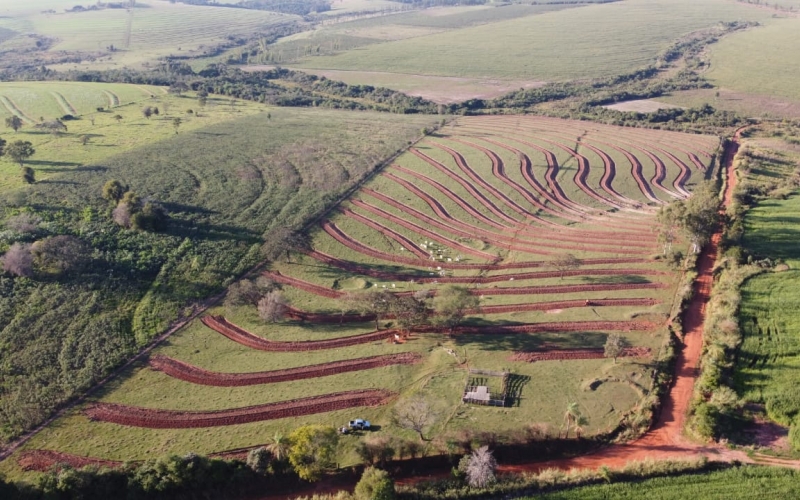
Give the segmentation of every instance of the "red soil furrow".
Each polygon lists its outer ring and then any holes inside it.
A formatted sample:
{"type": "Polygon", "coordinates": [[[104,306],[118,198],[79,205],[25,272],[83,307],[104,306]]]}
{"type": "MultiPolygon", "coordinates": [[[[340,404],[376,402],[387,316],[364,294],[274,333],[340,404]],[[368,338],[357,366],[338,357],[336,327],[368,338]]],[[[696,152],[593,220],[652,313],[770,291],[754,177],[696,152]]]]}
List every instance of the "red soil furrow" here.
{"type": "MultiPolygon", "coordinates": [[[[358,200],[349,200],[353,205],[380,216],[390,221],[414,232],[425,236],[451,248],[459,250],[461,252],[489,261],[497,261],[497,256],[486,252],[480,251],[451,239],[440,235],[434,232],[385,211],[368,203],[358,200]]],[[[363,222],[370,219],[344,208],[342,212],[363,222]]]]}
{"type": "Polygon", "coordinates": [[[662,183],[666,176],[666,167],[662,160],[646,149],[640,147],[634,146],[635,147],[643,152],[653,163],[655,165],[656,173],[650,181],[650,184],[654,185],[673,198],[680,198],[680,195],[664,187],[662,183]]]}
{"type": "MultiPolygon", "coordinates": [[[[481,192],[475,188],[472,184],[466,181],[448,168],[435,160],[420,152],[414,148],[409,149],[409,151],[425,161],[458,183],[477,200],[499,218],[515,225],[519,223],[519,221],[509,216],[501,210],[481,192]]],[[[401,170],[405,172],[411,172],[406,169],[401,170]]]]}
{"type": "MultiPolygon", "coordinates": [[[[431,262],[406,257],[396,256],[382,252],[362,244],[345,233],[334,224],[326,221],[323,225],[323,229],[341,244],[355,251],[384,261],[422,267],[431,267],[431,262]]],[[[440,262],[436,265],[446,269],[461,270],[479,270],[488,271],[548,267],[553,264],[548,261],[525,261],[497,264],[472,264],[448,262],[440,262]]],[[[307,254],[316,259],[336,267],[351,270],[356,273],[383,279],[384,272],[365,267],[352,262],[342,260],[318,251],[312,251],[307,254]]],[[[582,259],[582,265],[631,264],[642,264],[650,262],[650,259],[642,258],[601,258],[597,259],[582,259]]]]}
{"type": "Polygon", "coordinates": [[[616,164],[610,156],[600,149],[587,143],[585,140],[581,140],[581,144],[600,156],[604,164],[604,173],[600,181],[600,186],[608,193],[613,196],[626,205],[639,208],[641,204],[635,200],[624,196],[619,193],[613,188],[612,183],[616,175],[616,164]]]}
{"type": "Polygon", "coordinates": [[[25,471],[30,471],[47,472],[53,467],[59,465],[67,465],[73,468],[80,468],[88,466],[93,466],[109,468],[117,468],[122,466],[123,462],[90,457],[81,456],[50,450],[38,450],[27,450],[20,452],[17,462],[21,469],[25,471]]]}
{"type": "MultiPolygon", "coordinates": [[[[570,220],[579,221],[585,220],[586,214],[564,203],[541,185],[534,175],[532,165],[532,161],[528,155],[521,151],[509,145],[499,142],[491,140],[485,137],[479,137],[484,141],[513,152],[517,155],[520,161],[520,169],[523,176],[529,184],[542,197],[553,205],[559,208],[565,212],[557,212],[559,217],[566,218],[570,220]]],[[[546,160],[549,165],[556,164],[555,156],[547,150],[543,149],[539,151],[545,153],[546,160]]]]}
{"type": "Polygon", "coordinates": [[[615,145],[601,141],[596,140],[594,141],[608,146],[623,154],[631,164],[631,173],[639,188],[643,195],[649,200],[655,203],[662,204],[665,203],[656,197],[653,192],[643,174],[643,168],[641,163],[637,157],[632,154],[627,150],[615,145]]]}
{"type": "MultiPolygon", "coordinates": [[[[688,156],[692,162],[698,169],[702,171],[706,171],[707,170],[707,166],[694,154],[693,153],[684,151],[688,156]]],[[[706,154],[706,156],[711,156],[707,154],[706,154]]]]}
{"type": "Polygon", "coordinates": [[[395,332],[389,331],[378,331],[345,337],[315,341],[305,341],[275,342],[266,340],[251,333],[227,321],[224,317],[204,316],[201,320],[203,324],[233,341],[254,349],[273,352],[297,352],[338,348],[384,340],[390,337],[395,332]]]}
{"type": "Polygon", "coordinates": [[[656,147],[654,148],[667,156],[674,164],[678,166],[680,173],[673,182],[673,187],[679,192],[686,196],[691,196],[691,193],[685,190],[684,186],[691,176],[691,170],[685,163],[674,155],[660,148],[656,147]]]}
{"type": "Polygon", "coordinates": [[[265,384],[329,376],[342,373],[366,370],[386,366],[405,364],[415,364],[421,360],[421,354],[408,352],[402,353],[360,358],[272,371],[244,373],[224,373],[208,371],[196,366],[165,356],[159,356],[151,358],[149,364],[153,370],[160,371],[172,377],[195,384],[222,387],[236,387],[265,384]]]}
{"type": "Polygon", "coordinates": [[[490,184],[481,176],[476,173],[469,165],[464,157],[458,151],[438,143],[430,143],[434,146],[445,151],[451,155],[462,172],[475,183],[501,201],[508,207],[523,217],[543,223],[546,225],[559,225],[550,221],[544,221],[531,212],[522,207],[502,192],[490,184]]]}
{"type": "MultiPolygon", "coordinates": [[[[472,142],[452,137],[448,137],[449,140],[463,144],[467,146],[475,148],[481,151],[489,157],[492,163],[493,174],[500,180],[514,189],[530,203],[538,209],[558,217],[577,222],[584,220],[582,217],[564,213],[554,209],[543,203],[532,195],[530,191],[508,177],[505,172],[505,166],[503,160],[493,151],[472,142]]],[[[523,153],[518,150],[514,150],[518,156],[523,153]]],[[[493,144],[497,145],[490,141],[486,141],[493,144]]],[[[564,227],[560,224],[559,227],[564,227]]],[[[512,148],[505,148],[510,150],[512,148]]]]}
{"type": "Polygon", "coordinates": [[[340,210],[343,214],[360,222],[395,240],[405,249],[423,259],[429,259],[430,255],[425,251],[418,247],[416,242],[397,232],[387,227],[348,209],[340,208],[340,210]]]}
{"type": "MultiPolygon", "coordinates": [[[[490,226],[506,231],[508,227],[487,217],[468,203],[460,196],[442,184],[424,175],[397,165],[391,166],[399,171],[422,181],[430,185],[453,201],[472,216],[490,226]]],[[[399,183],[408,183],[408,181],[389,172],[384,172],[383,175],[399,183]]]]}
{"type": "MultiPolygon", "coordinates": [[[[387,196],[367,188],[363,188],[361,192],[378,199],[426,223],[465,238],[473,238],[477,235],[485,236],[486,240],[499,247],[536,254],[552,255],[554,253],[540,250],[538,248],[549,248],[614,253],[620,253],[620,247],[636,247],[652,249],[655,244],[641,241],[626,242],[622,246],[620,242],[606,244],[598,243],[597,237],[565,237],[551,231],[542,229],[536,231],[535,237],[540,238],[535,241],[518,237],[510,237],[473,226],[453,218],[446,210],[431,197],[407,182],[403,186],[422,198],[436,213],[441,218],[447,220],[449,224],[430,217],[387,196]],[[581,246],[569,245],[562,245],[551,242],[551,240],[572,242],[581,244],[581,246]]],[[[513,230],[509,227],[506,233],[513,230]]]]}
{"type": "Polygon", "coordinates": [[[90,420],[109,422],[121,425],[160,429],[169,429],[201,428],[234,425],[321,413],[356,407],[378,406],[386,403],[396,395],[386,390],[369,389],[365,390],[348,391],[255,406],[213,411],[186,411],[153,409],[110,403],[95,403],[83,411],[90,420]]]}
{"type": "Polygon", "coordinates": [[[650,269],[577,269],[575,270],[567,270],[563,272],[557,271],[550,271],[519,273],[510,273],[502,275],[492,276],[450,277],[437,277],[423,278],[416,280],[419,283],[429,283],[435,281],[439,283],[465,283],[482,284],[497,283],[509,281],[583,276],[628,276],[645,275],[649,276],[658,275],[664,275],[665,273],[650,269]]]}
{"type": "MultiPolygon", "coordinates": [[[[375,315],[369,314],[340,314],[318,313],[303,311],[292,307],[288,307],[286,313],[286,317],[292,320],[312,323],[331,324],[356,323],[361,323],[369,321],[375,321],[375,315]]],[[[389,319],[393,319],[393,315],[385,315],[384,318],[389,319]]]]}
{"type": "MultiPolygon", "coordinates": [[[[570,349],[556,349],[528,352],[516,352],[508,359],[512,361],[527,362],[532,362],[562,360],[572,360],[601,359],[605,357],[604,348],[570,349]]],[[[617,357],[650,357],[652,353],[651,348],[641,347],[632,347],[624,349],[617,357]]]]}
{"type": "Polygon", "coordinates": [[[592,198],[603,204],[619,209],[623,208],[623,205],[602,196],[589,187],[586,181],[589,173],[590,167],[588,159],[571,148],[554,141],[542,138],[538,139],[542,141],[546,142],[563,150],[577,160],[578,164],[578,171],[573,178],[573,180],[579,188],[579,189],[592,198]]]}
{"type": "MultiPolygon", "coordinates": [[[[622,141],[626,145],[637,149],[646,154],[653,162],[656,167],[656,174],[653,179],[658,180],[658,182],[651,181],[657,187],[672,197],[680,197],[680,195],[669,190],[659,183],[664,180],[662,176],[659,180],[659,168],[663,169],[664,178],[666,175],[666,170],[662,162],[659,166],[660,160],[647,150],[640,146],[628,142],[622,141]]],[[[513,140],[527,145],[533,147],[542,151],[543,149],[525,140],[514,137],[507,137],[513,140]]],[[[502,130],[509,130],[510,134],[519,133],[519,128],[498,127],[502,130]]],[[[565,128],[562,130],[565,134],[571,132],[578,133],[583,133],[583,130],[565,128]]],[[[548,157],[548,174],[552,165],[548,157]]],[[[548,178],[548,183],[553,190],[552,184],[548,178]]],[[[538,131],[538,129],[531,129],[532,133],[538,131]]],[[[613,147],[616,147],[613,144],[603,143],[613,147]]],[[[596,140],[595,142],[604,143],[602,141],[596,140]]],[[[555,175],[553,175],[553,180],[555,179],[555,175]]]]}
{"type": "Polygon", "coordinates": [[[277,272],[264,272],[263,275],[278,283],[289,285],[313,294],[333,299],[338,299],[345,295],[341,292],[327,288],[288,276],[282,274],[276,271],[277,272]]]}

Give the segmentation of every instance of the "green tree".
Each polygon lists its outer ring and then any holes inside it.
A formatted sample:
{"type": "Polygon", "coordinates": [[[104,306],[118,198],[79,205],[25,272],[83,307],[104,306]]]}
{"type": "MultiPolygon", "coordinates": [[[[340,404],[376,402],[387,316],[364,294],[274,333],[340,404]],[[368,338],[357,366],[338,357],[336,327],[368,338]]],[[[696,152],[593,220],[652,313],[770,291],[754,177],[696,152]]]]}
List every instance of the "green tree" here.
{"type": "Polygon", "coordinates": [[[380,330],[380,320],[391,312],[395,298],[393,294],[385,290],[369,290],[367,291],[350,293],[344,296],[343,301],[344,306],[342,311],[347,310],[355,311],[363,316],[373,316],[376,330],[380,330]]]}
{"type": "Polygon", "coordinates": [[[7,128],[12,128],[15,133],[23,126],[23,122],[21,118],[15,115],[5,119],[5,123],[7,128]]]}
{"type": "Polygon", "coordinates": [[[256,473],[263,476],[266,472],[272,457],[269,451],[264,447],[260,447],[249,451],[246,460],[247,466],[256,473]]]}
{"type": "Polygon", "coordinates": [[[471,294],[468,288],[456,285],[446,285],[440,289],[433,301],[434,308],[436,315],[436,323],[442,326],[449,328],[451,334],[454,332],[456,327],[462,322],[468,311],[478,309],[480,304],[479,298],[471,294]]]}
{"type": "Polygon", "coordinates": [[[604,356],[608,358],[613,358],[615,364],[616,364],[617,358],[623,352],[624,348],[624,340],[619,334],[613,333],[608,335],[607,339],[604,345],[604,356]]]}
{"type": "Polygon", "coordinates": [[[17,140],[8,145],[5,151],[5,154],[12,158],[21,167],[23,167],[26,160],[35,154],[35,150],[31,142],[27,141],[17,140]]]}
{"type": "Polygon", "coordinates": [[[121,115],[117,114],[113,116],[113,120],[114,118],[118,124],[123,118],[121,115]]]}
{"type": "Polygon", "coordinates": [[[395,318],[398,328],[406,332],[411,331],[413,327],[425,324],[428,320],[430,312],[425,302],[413,296],[393,296],[389,304],[389,311],[395,318]]]}
{"type": "Polygon", "coordinates": [[[266,259],[273,261],[277,259],[284,254],[287,262],[291,262],[291,252],[297,252],[301,253],[306,251],[311,247],[308,235],[299,231],[295,231],[285,226],[281,226],[269,231],[265,238],[265,242],[261,249],[263,254],[266,259]]]}
{"type": "Polygon", "coordinates": [[[563,279],[564,273],[570,270],[576,269],[580,267],[582,263],[582,261],[572,254],[568,253],[563,255],[552,261],[553,266],[560,272],[560,279],[563,279]]]}
{"type": "Polygon", "coordinates": [[[387,472],[373,467],[367,467],[364,471],[360,480],[355,487],[354,494],[356,500],[394,500],[396,497],[394,483],[387,472]]]}
{"type": "Polygon", "coordinates": [[[108,180],[104,185],[102,191],[102,197],[107,200],[116,203],[120,201],[128,190],[122,183],[116,180],[108,180]]]}
{"type": "Polygon", "coordinates": [[[321,425],[307,425],[297,429],[290,434],[289,439],[291,446],[288,457],[290,463],[300,478],[309,481],[317,481],[325,469],[331,467],[334,463],[338,438],[338,434],[335,428],[321,425]]]}
{"type": "Polygon", "coordinates": [[[172,121],[173,126],[175,130],[175,133],[178,134],[178,130],[182,123],[182,119],[179,117],[175,117],[172,121]]]}

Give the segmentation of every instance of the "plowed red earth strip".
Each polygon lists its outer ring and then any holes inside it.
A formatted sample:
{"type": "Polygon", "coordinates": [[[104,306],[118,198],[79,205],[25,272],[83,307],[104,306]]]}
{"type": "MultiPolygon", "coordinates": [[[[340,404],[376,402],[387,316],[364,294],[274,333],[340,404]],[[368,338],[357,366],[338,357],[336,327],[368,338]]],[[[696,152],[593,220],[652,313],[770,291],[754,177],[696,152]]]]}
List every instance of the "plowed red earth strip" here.
{"type": "Polygon", "coordinates": [[[80,468],[88,466],[94,466],[110,468],[116,468],[122,466],[123,462],[90,457],[81,456],[49,450],[27,450],[21,452],[17,460],[18,464],[22,470],[45,472],[49,470],[54,466],[60,464],[64,464],[74,468],[80,468]]]}
{"type": "Polygon", "coordinates": [[[338,348],[384,340],[396,333],[391,330],[371,332],[364,334],[317,341],[305,341],[275,342],[266,340],[251,333],[229,322],[223,317],[206,316],[201,319],[203,324],[233,341],[248,347],[259,350],[275,352],[297,352],[338,348]]]}
{"type": "Polygon", "coordinates": [[[356,407],[378,406],[386,403],[396,395],[386,390],[369,389],[336,393],[247,407],[213,411],[185,411],[153,409],[110,403],[95,403],[83,411],[90,420],[108,422],[122,425],[158,429],[172,429],[201,428],[234,425],[321,413],[356,407]]]}
{"type": "MultiPolygon", "coordinates": [[[[533,333],[560,332],[616,331],[647,331],[658,327],[655,323],[639,321],[590,321],[586,322],[553,322],[531,323],[516,325],[461,326],[456,328],[454,334],[510,334],[533,333]]],[[[413,330],[420,333],[445,333],[450,330],[446,328],[425,326],[413,330]]]]}
{"type": "Polygon", "coordinates": [[[149,364],[152,369],[163,372],[172,377],[196,384],[223,387],[235,387],[274,383],[312,378],[324,377],[341,373],[366,370],[386,366],[418,363],[422,357],[419,353],[402,353],[353,359],[287,369],[260,372],[242,373],[224,373],[208,371],[203,369],[166,356],[159,356],[151,358],[149,364]]]}
{"type": "MultiPolygon", "coordinates": [[[[345,233],[332,222],[326,221],[322,225],[325,232],[346,247],[365,255],[389,262],[421,267],[430,267],[432,263],[428,260],[422,260],[388,254],[367,246],[357,241],[345,233]]],[[[479,270],[497,270],[547,267],[553,264],[548,261],[523,262],[496,264],[469,264],[449,262],[440,262],[435,265],[446,269],[479,270]]],[[[614,264],[634,264],[651,262],[647,258],[599,258],[597,259],[583,259],[582,264],[587,265],[614,264]]],[[[344,261],[317,251],[308,254],[322,261],[346,269],[367,270],[354,263],[344,261]]],[[[353,271],[362,274],[371,276],[373,271],[367,272],[353,271]]],[[[381,277],[377,273],[374,277],[381,277]]]]}
{"type": "MultiPolygon", "coordinates": [[[[556,349],[558,348],[538,351],[516,352],[508,359],[512,361],[529,362],[549,361],[558,360],[570,360],[601,359],[605,357],[604,348],[572,349],[556,349]]],[[[651,357],[651,349],[644,347],[632,347],[626,348],[616,357],[651,357]]]]}
{"type": "MultiPolygon", "coordinates": [[[[428,203],[438,216],[450,223],[445,223],[438,219],[433,218],[387,196],[367,188],[361,189],[362,193],[380,200],[417,219],[429,225],[465,238],[473,238],[477,235],[484,236],[486,240],[499,247],[535,254],[553,255],[553,252],[539,251],[539,247],[573,250],[579,250],[603,253],[633,253],[626,251],[620,251],[620,247],[636,247],[653,249],[653,244],[645,241],[628,241],[604,244],[598,242],[598,237],[578,237],[562,236],[563,232],[559,233],[543,229],[535,232],[539,239],[534,241],[517,237],[509,237],[473,226],[453,218],[440,204],[423,192],[417,193],[415,187],[403,185],[408,189],[428,203]],[[557,244],[561,241],[581,243],[582,246],[557,244]]],[[[506,234],[512,232],[516,234],[523,233],[529,237],[533,237],[534,232],[520,228],[506,228],[506,234]]],[[[377,215],[382,215],[375,211],[373,205],[363,206],[353,201],[356,205],[371,211],[377,215]]],[[[390,174],[384,175],[393,180],[390,174]]],[[[397,181],[402,184],[402,180],[397,181]]]]}

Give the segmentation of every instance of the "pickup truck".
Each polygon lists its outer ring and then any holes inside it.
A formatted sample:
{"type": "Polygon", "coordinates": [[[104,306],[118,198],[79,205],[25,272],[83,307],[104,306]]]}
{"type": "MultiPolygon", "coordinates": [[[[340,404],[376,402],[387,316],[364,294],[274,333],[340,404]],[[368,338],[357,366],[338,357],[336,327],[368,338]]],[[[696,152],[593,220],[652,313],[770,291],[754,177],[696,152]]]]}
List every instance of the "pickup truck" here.
{"type": "Polygon", "coordinates": [[[356,419],[349,422],[349,428],[356,430],[370,430],[371,426],[370,422],[362,419],[356,419]]]}

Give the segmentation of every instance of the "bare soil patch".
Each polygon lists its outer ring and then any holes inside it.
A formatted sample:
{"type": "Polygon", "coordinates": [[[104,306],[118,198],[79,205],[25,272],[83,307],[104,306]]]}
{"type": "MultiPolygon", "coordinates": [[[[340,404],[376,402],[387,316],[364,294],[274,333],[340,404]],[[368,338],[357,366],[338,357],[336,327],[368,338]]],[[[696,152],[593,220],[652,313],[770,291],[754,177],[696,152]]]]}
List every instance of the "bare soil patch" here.
{"type": "Polygon", "coordinates": [[[665,109],[680,108],[681,106],[674,105],[652,99],[643,99],[639,100],[635,100],[620,102],[611,105],[603,106],[604,108],[625,112],[629,112],[650,113],[658,111],[660,109],[665,109]]]}

